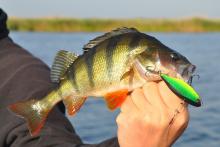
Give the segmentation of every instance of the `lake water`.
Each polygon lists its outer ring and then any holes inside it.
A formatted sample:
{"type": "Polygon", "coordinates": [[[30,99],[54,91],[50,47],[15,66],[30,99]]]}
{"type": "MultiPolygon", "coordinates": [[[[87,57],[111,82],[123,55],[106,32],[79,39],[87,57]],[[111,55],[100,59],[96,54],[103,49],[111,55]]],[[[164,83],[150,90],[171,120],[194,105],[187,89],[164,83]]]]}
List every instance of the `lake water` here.
{"type": "MultiPolygon", "coordinates": [[[[166,45],[178,51],[187,57],[193,64],[197,65],[197,73],[201,76],[200,80],[195,80],[193,84],[196,90],[200,93],[204,105],[200,108],[190,107],[190,114],[191,116],[188,128],[174,146],[177,147],[184,147],[188,146],[193,147],[220,147],[220,93],[219,95],[220,89],[220,33],[149,33],[157,38],[166,45]]],[[[13,32],[10,34],[14,41],[29,50],[32,54],[41,59],[50,66],[57,51],[61,49],[65,49],[71,51],[81,54],[83,45],[101,33],[41,33],[19,32],[13,32]]],[[[115,136],[117,131],[117,127],[115,121],[118,111],[113,112],[109,112],[106,107],[103,100],[99,99],[89,99],[77,115],[69,118],[76,130],[85,143],[97,143],[105,139],[115,136]]]]}

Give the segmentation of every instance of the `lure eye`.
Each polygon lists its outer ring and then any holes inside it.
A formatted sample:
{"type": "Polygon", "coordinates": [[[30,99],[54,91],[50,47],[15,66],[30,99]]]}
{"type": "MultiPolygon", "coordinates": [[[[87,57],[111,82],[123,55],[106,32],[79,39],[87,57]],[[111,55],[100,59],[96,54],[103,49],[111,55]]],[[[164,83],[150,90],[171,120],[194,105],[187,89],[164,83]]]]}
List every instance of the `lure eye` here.
{"type": "Polygon", "coordinates": [[[171,53],[170,56],[173,61],[178,61],[180,59],[178,54],[176,53],[171,53]]]}

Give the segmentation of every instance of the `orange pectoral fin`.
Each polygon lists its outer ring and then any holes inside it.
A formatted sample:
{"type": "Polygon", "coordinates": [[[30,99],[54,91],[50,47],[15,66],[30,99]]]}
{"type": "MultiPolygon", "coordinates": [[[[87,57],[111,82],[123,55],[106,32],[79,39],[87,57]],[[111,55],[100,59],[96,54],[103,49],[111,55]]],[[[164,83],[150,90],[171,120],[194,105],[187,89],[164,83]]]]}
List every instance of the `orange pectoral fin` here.
{"type": "Polygon", "coordinates": [[[114,91],[116,92],[107,93],[104,97],[106,101],[107,105],[110,110],[114,110],[119,107],[120,107],[122,103],[123,103],[129,92],[128,89],[122,89],[124,90],[114,91]]]}

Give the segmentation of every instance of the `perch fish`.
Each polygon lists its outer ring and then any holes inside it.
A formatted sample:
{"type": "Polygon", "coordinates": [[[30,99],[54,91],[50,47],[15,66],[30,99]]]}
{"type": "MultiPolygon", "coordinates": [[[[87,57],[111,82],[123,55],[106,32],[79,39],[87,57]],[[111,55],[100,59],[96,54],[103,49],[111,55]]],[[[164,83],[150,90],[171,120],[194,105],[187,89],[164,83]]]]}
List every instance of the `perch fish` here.
{"type": "Polygon", "coordinates": [[[43,126],[50,111],[58,102],[63,101],[69,115],[74,115],[78,111],[89,96],[98,97],[103,97],[106,102],[108,108],[111,110],[118,108],[123,102],[129,93],[136,88],[143,86],[146,82],[163,80],[159,72],[167,75],[168,76],[183,80],[186,82],[190,79],[195,70],[195,65],[191,64],[188,59],[179,53],[162,44],[159,40],[149,35],[140,32],[134,28],[127,28],[119,28],[96,38],[92,40],[83,47],[84,53],[78,56],[71,52],[62,50],[57,53],[51,69],[51,81],[60,85],[43,98],[41,100],[33,99],[26,101],[13,104],[9,106],[10,110],[27,120],[29,129],[32,136],[38,135],[43,126]]]}

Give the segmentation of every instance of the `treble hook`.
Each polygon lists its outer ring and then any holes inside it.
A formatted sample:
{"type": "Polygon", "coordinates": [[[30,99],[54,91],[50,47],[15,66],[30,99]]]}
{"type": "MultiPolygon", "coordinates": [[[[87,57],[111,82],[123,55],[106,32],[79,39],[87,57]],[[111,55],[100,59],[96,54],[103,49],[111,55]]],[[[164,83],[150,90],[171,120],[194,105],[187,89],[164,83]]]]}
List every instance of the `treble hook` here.
{"type": "Polygon", "coordinates": [[[200,75],[199,74],[195,74],[191,76],[193,77],[197,77],[197,81],[198,80],[200,79],[200,75]]]}
{"type": "Polygon", "coordinates": [[[188,82],[191,86],[192,84],[194,76],[195,78],[196,76],[198,81],[200,79],[200,75],[196,74],[194,75],[193,75],[189,78],[188,82]]]}

